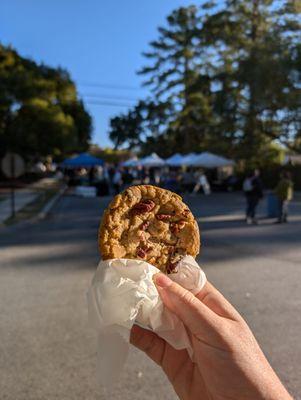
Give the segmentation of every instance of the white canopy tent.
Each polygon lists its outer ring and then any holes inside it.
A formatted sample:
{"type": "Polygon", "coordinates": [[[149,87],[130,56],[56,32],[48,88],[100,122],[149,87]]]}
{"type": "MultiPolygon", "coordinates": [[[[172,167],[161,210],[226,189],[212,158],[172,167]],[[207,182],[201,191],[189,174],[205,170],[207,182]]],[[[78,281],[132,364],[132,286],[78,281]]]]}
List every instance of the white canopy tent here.
{"type": "Polygon", "coordinates": [[[165,161],[159,157],[156,153],[152,153],[151,155],[141,159],[139,162],[139,165],[146,167],[162,167],[166,165],[165,161]]]}
{"type": "Polygon", "coordinates": [[[139,165],[139,161],[137,157],[134,157],[122,163],[122,166],[125,167],[134,167],[138,165],[139,165]]]}
{"type": "Polygon", "coordinates": [[[177,153],[167,159],[165,161],[168,166],[177,167],[182,165],[183,157],[181,154],[177,153]]]}
{"type": "Polygon", "coordinates": [[[199,155],[195,153],[190,153],[182,157],[182,164],[180,165],[187,166],[192,166],[194,161],[199,155]]]}
{"type": "Polygon", "coordinates": [[[214,154],[209,152],[204,152],[200,154],[193,158],[192,163],[189,165],[196,167],[210,168],[214,168],[232,166],[234,165],[234,161],[214,154]]]}

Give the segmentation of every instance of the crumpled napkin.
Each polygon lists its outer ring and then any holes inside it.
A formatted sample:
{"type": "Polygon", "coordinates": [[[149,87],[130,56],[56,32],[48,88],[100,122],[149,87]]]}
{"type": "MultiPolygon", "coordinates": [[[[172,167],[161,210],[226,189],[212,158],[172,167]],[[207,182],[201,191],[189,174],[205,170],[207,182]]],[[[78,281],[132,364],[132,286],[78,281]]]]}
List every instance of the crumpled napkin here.
{"type": "MultiPolygon", "coordinates": [[[[152,278],[154,274],[160,272],[156,267],[144,261],[128,259],[112,259],[104,261],[100,261],[88,293],[88,307],[90,324],[94,327],[98,335],[98,374],[100,383],[107,387],[111,387],[117,380],[126,360],[129,348],[130,331],[134,323],[155,332],[176,349],[186,349],[192,359],[193,352],[189,336],[184,325],[176,315],[164,307],[152,278]]],[[[192,256],[186,256],[178,263],[178,272],[169,275],[169,277],[194,294],[198,293],[206,283],[206,276],[192,256]]]]}

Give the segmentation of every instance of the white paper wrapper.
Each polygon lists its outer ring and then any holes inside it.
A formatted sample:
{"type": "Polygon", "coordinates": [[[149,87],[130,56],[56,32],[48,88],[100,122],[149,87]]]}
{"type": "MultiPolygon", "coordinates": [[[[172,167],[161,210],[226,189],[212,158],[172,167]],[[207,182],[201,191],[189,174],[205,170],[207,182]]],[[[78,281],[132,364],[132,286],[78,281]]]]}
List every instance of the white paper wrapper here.
{"type": "MultiPolygon", "coordinates": [[[[107,387],[116,382],[126,360],[128,352],[130,331],[134,323],[155,332],[176,349],[186,348],[192,358],[193,353],[189,337],[183,324],[177,316],[164,307],[151,276],[161,271],[152,265],[144,261],[125,259],[113,259],[100,262],[88,293],[88,299],[89,321],[96,330],[98,335],[98,371],[100,383],[107,387]]],[[[206,276],[192,256],[185,256],[178,265],[178,272],[168,276],[194,294],[198,293],[206,283],[206,276]]]]}

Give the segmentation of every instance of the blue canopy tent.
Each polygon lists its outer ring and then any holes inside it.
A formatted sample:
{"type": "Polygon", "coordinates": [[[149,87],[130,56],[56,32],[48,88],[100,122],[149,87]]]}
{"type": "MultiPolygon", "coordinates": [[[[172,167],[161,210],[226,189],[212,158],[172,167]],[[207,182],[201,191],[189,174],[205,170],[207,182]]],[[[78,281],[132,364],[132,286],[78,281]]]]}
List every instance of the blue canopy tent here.
{"type": "Polygon", "coordinates": [[[90,168],[96,166],[102,166],[104,163],[104,161],[87,153],[82,153],[77,156],[64,160],[60,165],[61,167],[66,168],[90,168]]]}

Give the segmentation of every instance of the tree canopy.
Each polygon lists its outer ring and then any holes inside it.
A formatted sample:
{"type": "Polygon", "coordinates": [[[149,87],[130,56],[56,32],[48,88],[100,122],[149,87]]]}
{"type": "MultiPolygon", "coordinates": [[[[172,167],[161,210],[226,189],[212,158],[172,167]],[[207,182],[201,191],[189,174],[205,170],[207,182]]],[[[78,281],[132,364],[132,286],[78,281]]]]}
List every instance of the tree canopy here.
{"type": "Polygon", "coordinates": [[[2,156],[8,150],[17,152],[27,159],[37,159],[41,157],[52,156],[60,158],[75,151],[83,151],[87,149],[91,135],[91,117],[85,109],[84,105],[77,95],[76,88],[67,71],[60,68],[52,68],[42,64],[38,64],[31,60],[20,56],[13,48],[0,45],[0,151],[2,156]]]}
{"type": "Polygon", "coordinates": [[[142,150],[151,148],[164,156],[177,152],[210,150],[235,158],[252,160],[270,150],[273,142],[301,152],[301,44],[300,2],[293,0],[280,1],[274,0],[227,0],[223,2],[208,1],[199,6],[182,7],[173,11],[167,18],[164,26],[158,28],[158,38],[150,43],[150,50],[145,52],[146,64],[139,72],[144,78],[144,84],[150,88],[151,95],[127,113],[111,119],[110,136],[116,146],[133,145],[131,134],[135,136],[135,145],[139,145],[142,150]],[[160,118],[153,119],[159,113],[160,118]]]}

